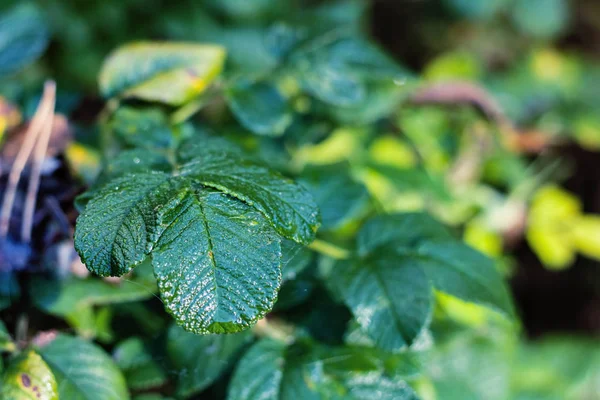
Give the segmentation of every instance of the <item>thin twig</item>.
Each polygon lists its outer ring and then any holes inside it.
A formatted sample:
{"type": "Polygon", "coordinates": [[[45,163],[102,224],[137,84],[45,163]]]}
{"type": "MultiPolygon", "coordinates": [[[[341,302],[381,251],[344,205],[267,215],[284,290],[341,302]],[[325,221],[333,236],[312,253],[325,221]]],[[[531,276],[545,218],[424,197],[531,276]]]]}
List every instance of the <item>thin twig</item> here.
{"type": "Polygon", "coordinates": [[[21,174],[30,156],[47,115],[50,111],[50,105],[49,100],[55,90],[55,86],[54,82],[49,82],[45,85],[43,95],[32,121],[25,135],[23,142],[11,168],[0,214],[0,239],[5,238],[8,233],[11,214],[21,174]]]}
{"type": "Polygon", "coordinates": [[[32,222],[39,188],[40,179],[43,162],[47,151],[53,125],[55,104],[56,86],[52,80],[49,86],[50,93],[48,98],[49,110],[44,121],[44,125],[40,134],[38,137],[38,141],[34,150],[31,171],[23,215],[21,229],[21,238],[23,242],[28,243],[31,239],[32,222]]]}

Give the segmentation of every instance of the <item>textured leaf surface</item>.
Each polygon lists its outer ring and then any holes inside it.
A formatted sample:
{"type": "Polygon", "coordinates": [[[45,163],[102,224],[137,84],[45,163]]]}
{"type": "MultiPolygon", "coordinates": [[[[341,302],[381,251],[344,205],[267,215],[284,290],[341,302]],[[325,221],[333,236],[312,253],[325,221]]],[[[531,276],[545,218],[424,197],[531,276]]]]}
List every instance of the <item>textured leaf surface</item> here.
{"type": "Polygon", "coordinates": [[[23,4],[16,7],[7,13],[0,15],[0,75],[13,72],[33,61],[41,55],[47,47],[49,36],[47,28],[43,17],[38,9],[34,6],[30,4],[23,4]]]}
{"type": "Polygon", "coordinates": [[[47,365],[37,353],[32,350],[29,350],[12,361],[8,368],[4,373],[1,380],[0,395],[1,399],[30,400],[59,400],[58,396],[57,383],[53,374],[47,365]]]}
{"type": "Polygon", "coordinates": [[[180,105],[203,92],[206,88],[222,70],[225,57],[225,50],[219,46],[194,44],[190,43],[145,42],[126,45],[118,49],[108,58],[103,67],[100,76],[100,88],[103,95],[107,97],[113,97],[118,96],[139,98],[145,100],[162,102],[172,105],[180,105]]]}
{"type": "Polygon", "coordinates": [[[266,82],[247,82],[243,81],[237,83],[226,91],[226,96],[229,106],[241,124],[252,132],[260,135],[277,136],[282,135],[292,121],[292,116],[286,100],[277,88],[271,84],[266,82]]]}
{"type": "Polygon", "coordinates": [[[513,309],[509,294],[501,276],[496,269],[492,260],[480,253],[457,241],[429,241],[421,245],[418,250],[419,258],[418,264],[426,273],[436,289],[466,301],[485,305],[493,308],[509,316],[513,316],[513,309]]]}
{"type": "Polygon", "coordinates": [[[338,352],[327,349],[320,349],[300,344],[289,347],[282,343],[266,339],[257,343],[247,352],[238,365],[229,387],[228,400],[293,400],[297,399],[310,400],[342,400],[385,399],[416,400],[416,396],[410,387],[402,380],[394,380],[386,378],[377,370],[377,366],[344,351],[338,352]]]}
{"type": "Polygon", "coordinates": [[[154,108],[138,109],[131,107],[120,107],[114,114],[110,122],[110,126],[117,137],[128,145],[141,148],[168,148],[171,144],[174,138],[174,134],[170,128],[167,115],[160,108],[154,108]]]}
{"type": "Polygon", "coordinates": [[[101,276],[119,276],[125,274],[132,268],[144,260],[149,250],[149,234],[155,223],[149,198],[151,193],[168,180],[169,176],[163,173],[141,173],[135,175],[131,174],[115,180],[97,192],[95,197],[88,203],[85,212],[78,217],[75,238],[75,247],[78,251],[83,261],[89,269],[101,276]]]}
{"type": "Polygon", "coordinates": [[[179,396],[187,397],[194,393],[199,392],[210,385],[226,371],[241,348],[249,341],[250,337],[246,332],[228,335],[209,335],[201,336],[186,332],[180,327],[174,325],[169,329],[167,346],[168,354],[172,364],[178,371],[177,376],[177,392],[179,396]]]}
{"type": "Polygon", "coordinates": [[[346,262],[338,264],[335,270],[339,275],[333,278],[338,291],[365,332],[374,339],[378,346],[387,350],[394,351],[411,344],[429,321],[432,307],[432,291],[427,276],[415,263],[411,256],[387,249],[368,258],[352,263],[346,262]]]}
{"type": "Polygon", "coordinates": [[[306,189],[272,170],[254,162],[236,156],[228,152],[207,150],[202,152],[200,148],[197,156],[182,167],[181,174],[197,180],[204,185],[215,188],[244,201],[262,212],[270,221],[278,232],[288,238],[304,244],[310,243],[314,238],[320,223],[318,209],[311,195],[306,189]]]}
{"type": "Polygon", "coordinates": [[[247,328],[265,315],[273,306],[281,280],[280,262],[281,258],[280,239],[262,214],[246,204],[219,192],[201,190],[185,185],[179,189],[179,195],[163,206],[157,217],[161,231],[152,255],[154,268],[162,298],[168,311],[173,315],[177,322],[187,330],[200,333],[231,333],[247,328]]]}
{"type": "Polygon", "coordinates": [[[99,347],[82,339],[60,334],[48,344],[39,350],[42,357],[55,375],[58,386],[58,394],[61,399],[78,400],[126,400],[130,398],[123,376],[111,358],[99,347]]]}

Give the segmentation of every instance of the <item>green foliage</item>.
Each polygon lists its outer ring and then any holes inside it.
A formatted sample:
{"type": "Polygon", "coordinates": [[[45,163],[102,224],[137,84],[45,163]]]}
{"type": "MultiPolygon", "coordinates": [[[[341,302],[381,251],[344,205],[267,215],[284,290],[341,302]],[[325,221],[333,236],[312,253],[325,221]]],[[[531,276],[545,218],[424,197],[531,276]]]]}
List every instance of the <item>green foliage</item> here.
{"type": "MultiPolygon", "coordinates": [[[[600,219],[588,211],[589,204],[557,187],[569,169],[555,156],[563,142],[572,141],[593,152],[600,149],[599,97],[596,89],[600,68],[573,45],[581,38],[569,25],[577,15],[569,2],[560,0],[403,2],[222,0],[176,2],[165,0],[46,1],[26,4],[13,0],[0,5],[0,76],[0,125],[0,189],[4,191],[14,152],[37,103],[42,80],[52,77],[58,84],[57,110],[66,116],[74,140],[64,146],[50,141],[36,204],[34,238],[30,244],[14,242],[12,231],[22,215],[11,216],[9,238],[0,238],[0,398],[88,400],[257,399],[584,400],[597,394],[600,368],[595,342],[576,337],[525,339],[517,317],[532,312],[513,302],[507,281],[519,269],[525,242],[548,268],[563,269],[574,263],[578,254],[600,259],[600,219]],[[402,9],[397,24],[402,36],[393,38],[393,57],[372,38],[389,30],[369,27],[369,18],[391,18],[387,7],[402,9]],[[33,251],[25,271],[5,267],[20,245],[33,251]]],[[[588,309],[576,310],[578,321],[593,320],[588,309]]]]}
{"type": "Polygon", "coordinates": [[[40,356],[32,350],[29,351],[21,355],[16,359],[12,361],[9,367],[2,376],[0,393],[4,399],[12,399],[33,400],[38,399],[59,400],[57,382],[52,372],[40,356]]]}
{"type": "Polygon", "coordinates": [[[48,28],[44,17],[39,9],[31,4],[24,3],[14,8],[0,16],[0,75],[2,75],[14,72],[37,59],[45,50],[48,44],[48,28]]]}
{"type": "Polygon", "coordinates": [[[121,400],[130,398],[123,375],[111,358],[98,346],[82,339],[66,335],[60,334],[49,343],[39,348],[39,353],[54,375],[58,389],[58,397],[76,400],[121,400]]]}

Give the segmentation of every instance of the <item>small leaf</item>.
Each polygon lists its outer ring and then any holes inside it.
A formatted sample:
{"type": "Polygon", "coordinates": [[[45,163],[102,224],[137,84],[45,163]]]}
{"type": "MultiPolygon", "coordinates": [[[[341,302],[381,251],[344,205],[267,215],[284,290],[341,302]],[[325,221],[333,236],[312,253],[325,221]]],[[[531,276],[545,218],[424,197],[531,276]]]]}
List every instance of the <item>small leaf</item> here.
{"type": "Polygon", "coordinates": [[[82,339],[73,337],[67,335],[59,334],[56,338],[39,350],[42,357],[55,375],[58,386],[58,394],[61,399],[78,400],[126,400],[130,398],[123,376],[109,356],[99,347],[82,339]]]}
{"type": "Polygon", "coordinates": [[[184,397],[188,397],[193,394],[201,391],[210,385],[224,373],[244,344],[248,343],[250,336],[246,332],[229,335],[211,335],[201,336],[186,332],[178,326],[174,325],[169,329],[167,346],[169,357],[174,367],[178,370],[177,379],[177,395],[184,397]]]}
{"type": "Polygon", "coordinates": [[[32,350],[28,350],[12,361],[2,377],[0,388],[0,398],[9,400],[13,399],[18,400],[58,400],[59,398],[56,379],[48,366],[36,352],[32,350]]]}
{"type": "Polygon", "coordinates": [[[237,82],[226,91],[226,98],[230,108],[242,125],[257,135],[278,136],[282,135],[292,122],[292,116],[287,101],[276,87],[270,83],[265,81],[257,82],[250,82],[245,80],[241,80],[237,82]]]}
{"type": "Polygon", "coordinates": [[[75,237],[75,247],[87,267],[98,275],[105,276],[121,276],[145,259],[149,249],[148,233],[155,223],[153,215],[148,213],[152,208],[148,198],[151,193],[168,180],[169,176],[163,173],[141,173],[136,175],[131,174],[113,181],[109,185],[98,191],[96,195],[87,205],[84,213],[80,215],[77,221],[75,237]]]}
{"type": "Polygon", "coordinates": [[[376,254],[353,263],[341,262],[335,267],[336,277],[332,278],[335,286],[365,332],[372,337],[380,348],[390,351],[396,351],[411,344],[429,321],[432,309],[432,291],[428,278],[415,262],[411,255],[388,249],[380,249],[376,254]]]}
{"type": "Polygon", "coordinates": [[[21,4],[10,11],[0,16],[0,75],[13,72],[23,67],[38,58],[45,50],[48,44],[49,35],[47,27],[42,14],[38,8],[31,4],[21,4]]]}
{"type": "Polygon", "coordinates": [[[186,43],[152,42],[140,42],[122,46],[112,53],[106,61],[100,74],[100,87],[102,94],[106,97],[133,97],[145,100],[161,102],[174,106],[181,105],[202,93],[221,72],[225,58],[225,51],[221,46],[186,43]]]}

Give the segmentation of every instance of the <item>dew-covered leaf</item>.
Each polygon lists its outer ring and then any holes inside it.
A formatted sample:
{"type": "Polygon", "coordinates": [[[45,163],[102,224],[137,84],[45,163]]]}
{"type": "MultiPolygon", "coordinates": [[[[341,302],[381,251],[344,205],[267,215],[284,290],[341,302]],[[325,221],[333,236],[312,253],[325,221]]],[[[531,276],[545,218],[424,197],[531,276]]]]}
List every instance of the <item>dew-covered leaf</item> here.
{"type": "Polygon", "coordinates": [[[235,357],[243,346],[249,342],[250,335],[246,332],[228,335],[206,335],[202,336],[186,332],[180,327],[173,325],[168,332],[167,351],[173,367],[177,369],[177,392],[179,396],[186,397],[201,391],[210,385],[224,373],[230,366],[235,357]]]}
{"type": "Polygon", "coordinates": [[[371,256],[355,262],[341,262],[336,265],[332,279],[336,289],[350,309],[359,324],[381,349],[396,351],[404,347],[411,345],[429,321],[432,309],[432,289],[426,274],[415,264],[413,256],[384,247],[371,256]]]}
{"type": "Polygon", "coordinates": [[[178,195],[162,206],[156,217],[160,232],[152,254],[152,261],[163,301],[168,312],[172,314],[178,323],[187,330],[199,333],[231,333],[246,329],[272,309],[281,280],[280,262],[281,258],[280,239],[263,215],[248,205],[223,193],[193,187],[185,181],[178,191],[178,195]]]}
{"type": "Polygon", "coordinates": [[[28,350],[12,361],[4,373],[0,382],[0,398],[9,400],[13,399],[18,400],[58,400],[59,398],[56,379],[48,366],[36,352],[32,350],[28,350]]]}
{"type": "Polygon", "coordinates": [[[281,235],[301,243],[308,244],[314,239],[316,231],[320,225],[318,208],[311,195],[306,189],[289,179],[262,165],[235,155],[227,151],[198,148],[197,156],[181,167],[181,175],[188,176],[207,186],[213,187],[245,202],[262,212],[281,235]]]}
{"type": "Polygon", "coordinates": [[[292,121],[292,115],[287,101],[277,87],[270,83],[265,81],[251,82],[243,80],[237,82],[226,90],[226,98],[231,110],[242,125],[252,132],[259,135],[274,136],[279,136],[283,134],[292,121]]]}
{"type": "Polygon", "coordinates": [[[0,16],[0,75],[10,73],[19,69],[38,58],[44,51],[48,45],[49,37],[48,29],[40,10],[31,3],[23,3],[0,16]]]}
{"type": "Polygon", "coordinates": [[[110,357],[98,346],[82,339],[62,334],[58,334],[51,342],[40,348],[39,352],[56,378],[59,398],[73,400],[126,400],[130,398],[127,389],[124,377],[110,357]]]}
{"type": "Polygon", "coordinates": [[[225,58],[225,49],[219,46],[188,43],[148,42],[139,42],[120,47],[112,53],[106,61],[100,73],[100,87],[102,94],[106,97],[133,97],[145,100],[160,102],[175,106],[183,104],[202,93],[221,72],[225,58]]]}
{"type": "MultiPolygon", "coordinates": [[[[102,276],[121,276],[145,259],[150,249],[150,236],[155,220],[149,198],[152,192],[157,192],[157,188],[168,180],[168,174],[158,173],[150,173],[130,174],[115,180],[98,191],[88,203],[84,212],[77,220],[75,239],[75,246],[81,258],[88,268],[95,273],[102,276]]],[[[166,202],[169,198],[164,197],[162,202],[166,202]]]]}

